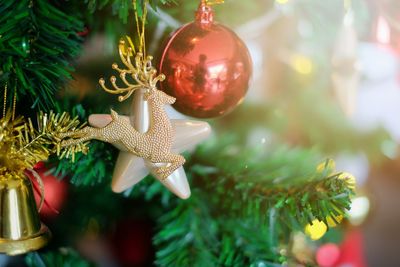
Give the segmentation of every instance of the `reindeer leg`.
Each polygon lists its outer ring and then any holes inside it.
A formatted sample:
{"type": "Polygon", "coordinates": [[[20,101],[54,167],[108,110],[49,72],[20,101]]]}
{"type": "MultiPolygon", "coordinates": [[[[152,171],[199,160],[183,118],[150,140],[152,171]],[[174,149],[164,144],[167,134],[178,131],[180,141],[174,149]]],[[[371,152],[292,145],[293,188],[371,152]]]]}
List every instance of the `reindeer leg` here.
{"type": "Polygon", "coordinates": [[[163,167],[158,168],[156,172],[161,176],[162,180],[164,180],[168,178],[175,170],[182,166],[185,162],[185,158],[182,156],[178,154],[168,154],[163,157],[162,162],[169,163],[171,164],[169,166],[163,167]]]}
{"type": "Polygon", "coordinates": [[[62,147],[66,147],[76,145],[82,142],[84,142],[95,138],[95,134],[94,134],[97,130],[96,128],[90,127],[88,126],[76,132],[69,132],[61,134],[60,136],[63,140],[64,139],[68,137],[72,137],[70,139],[61,141],[61,145],[62,147]],[[74,138],[74,136],[84,136],[79,138],[74,138]]]}
{"type": "Polygon", "coordinates": [[[75,139],[71,139],[62,141],[61,144],[62,147],[66,147],[73,146],[86,141],[93,139],[94,138],[90,136],[86,136],[81,138],[75,139]]]}
{"type": "Polygon", "coordinates": [[[85,135],[90,132],[93,127],[87,126],[80,130],[73,132],[75,131],[63,133],[60,134],[60,138],[64,139],[68,137],[79,136],[85,135]]]}

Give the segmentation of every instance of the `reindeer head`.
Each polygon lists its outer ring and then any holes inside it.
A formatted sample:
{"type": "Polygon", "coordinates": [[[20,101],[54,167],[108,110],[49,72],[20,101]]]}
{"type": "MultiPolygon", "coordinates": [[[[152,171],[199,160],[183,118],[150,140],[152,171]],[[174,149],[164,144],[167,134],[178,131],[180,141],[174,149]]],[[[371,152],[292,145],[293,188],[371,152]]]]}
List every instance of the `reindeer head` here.
{"type": "Polygon", "coordinates": [[[164,92],[155,88],[151,88],[147,90],[147,91],[144,95],[144,99],[147,101],[160,105],[164,105],[167,104],[171,105],[171,104],[175,103],[176,98],[170,96],[164,92]]]}
{"type": "MultiPolygon", "coordinates": [[[[121,102],[130,97],[134,91],[141,88],[145,88],[153,92],[157,91],[156,86],[157,82],[165,80],[165,75],[161,74],[157,75],[157,70],[153,67],[151,62],[154,57],[150,56],[145,57],[142,53],[136,53],[133,63],[131,59],[133,52],[131,47],[126,48],[124,40],[120,40],[119,51],[121,60],[127,69],[120,69],[116,63],[112,64],[113,69],[117,70],[120,74],[121,81],[125,84],[125,87],[119,87],[116,83],[117,79],[114,75],[109,79],[114,89],[110,89],[105,86],[105,81],[102,77],[99,81],[100,84],[105,91],[112,94],[126,94],[117,98],[121,102]]],[[[160,99],[161,103],[169,103],[171,100],[166,101],[160,99]]]]}

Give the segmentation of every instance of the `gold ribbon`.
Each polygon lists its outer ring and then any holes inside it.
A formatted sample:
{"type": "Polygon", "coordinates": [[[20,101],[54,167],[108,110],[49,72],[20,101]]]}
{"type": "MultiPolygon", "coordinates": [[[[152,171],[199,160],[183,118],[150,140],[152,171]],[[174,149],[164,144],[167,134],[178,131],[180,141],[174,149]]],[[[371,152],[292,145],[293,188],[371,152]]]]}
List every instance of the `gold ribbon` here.
{"type": "Polygon", "coordinates": [[[149,1],[148,0],[144,0],[143,3],[143,13],[141,18],[140,19],[138,13],[137,9],[137,5],[136,0],[133,0],[133,5],[135,18],[136,24],[137,35],[139,36],[139,46],[137,50],[137,52],[134,46],[132,46],[134,54],[135,53],[142,53],[145,57],[146,53],[145,34],[145,29],[147,14],[147,6],[149,1]]]}
{"type": "Polygon", "coordinates": [[[31,172],[31,173],[36,179],[36,180],[38,183],[40,191],[40,197],[41,197],[38,210],[39,212],[43,206],[44,202],[44,184],[41,177],[40,176],[34,169],[31,168],[27,169],[27,170],[31,172]]]}

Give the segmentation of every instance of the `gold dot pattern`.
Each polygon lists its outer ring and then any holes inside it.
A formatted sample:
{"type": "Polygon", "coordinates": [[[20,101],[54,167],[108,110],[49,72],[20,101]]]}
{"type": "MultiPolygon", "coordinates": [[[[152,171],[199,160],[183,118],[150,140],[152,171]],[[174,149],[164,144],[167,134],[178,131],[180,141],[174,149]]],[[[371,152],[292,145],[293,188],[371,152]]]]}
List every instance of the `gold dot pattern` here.
{"type": "Polygon", "coordinates": [[[110,143],[121,143],[131,153],[155,163],[169,163],[164,167],[159,167],[157,171],[161,178],[165,179],[181,166],[185,163],[185,159],[180,155],[171,153],[171,149],[174,136],[174,131],[170,121],[163,107],[166,104],[172,104],[176,99],[157,89],[153,89],[146,93],[151,110],[151,120],[149,130],[142,134],[132,127],[129,121],[118,115],[116,111],[111,111],[112,120],[109,124],[102,128],[86,127],[80,131],[74,134],[74,136],[84,136],[78,139],[71,139],[63,142],[62,146],[68,146],[89,140],[94,139],[110,143]]]}

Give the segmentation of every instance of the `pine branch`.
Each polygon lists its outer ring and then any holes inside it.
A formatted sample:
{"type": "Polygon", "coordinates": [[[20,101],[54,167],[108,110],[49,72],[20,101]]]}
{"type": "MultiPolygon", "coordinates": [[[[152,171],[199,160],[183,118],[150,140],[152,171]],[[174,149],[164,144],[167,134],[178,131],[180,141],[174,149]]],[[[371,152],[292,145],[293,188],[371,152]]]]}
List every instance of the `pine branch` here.
{"type": "Polygon", "coordinates": [[[40,161],[47,160],[51,154],[57,154],[59,158],[70,158],[74,159],[75,154],[80,152],[87,153],[87,142],[66,148],[61,147],[61,134],[68,132],[72,132],[80,130],[85,125],[80,125],[79,121],[75,118],[71,118],[68,114],[64,113],[60,115],[52,112],[46,114],[41,112],[38,117],[38,128],[36,129],[30,119],[26,120],[21,116],[13,119],[10,110],[6,116],[0,119],[0,150],[1,154],[0,158],[1,174],[16,172],[21,172],[27,168],[31,168],[40,161]]]}
{"type": "Polygon", "coordinates": [[[42,253],[35,252],[27,254],[25,258],[25,263],[30,267],[44,267],[63,266],[86,267],[94,266],[94,265],[85,260],[75,251],[69,248],[61,248],[56,251],[52,252],[42,253]]]}
{"type": "MultiPolygon", "coordinates": [[[[129,16],[133,14],[133,7],[132,0],[85,0],[85,2],[88,6],[89,9],[92,13],[99,9],[103,9],[107,7],[107,6],[111,6],[114,14],[118,14],[118,17],[126,24],[129,16]]],[[[174,0],[149,0],[149,4],[150,4],[152,8],[157,9],[158,6],[162,4],[163,5],[177,2],[174,0]]],[[[138,11],[139,18],[143,15],[143,8],[146,1],[136,0],[138,11]]]]}
{"type": "Polygon", "coordinates": [[[7,85],[9,89],[8,100],[10,104],[15,93],[19,100],[22,96],[28,96],[35,107],[49,110],[54,107],[55,102],[54,98],[62,83],[71,78],[70,73],[72,69],[68,62],[80,51],[81,41],[77,34],[82,28],[82,24],[75,16],[65,14],[50,2],[45,0],[11,0],[0,3],[0,85],[2,89],[7,85]]]}
{"type": "MultiPolygon", "coordinates": [[[[59,157],[50,157],[49,164],[53,173],[58,177],[64,177],[68,176],[74,185],[85,186],[93,185],[103,183],[110,183],[113,170],[117,156],[117,150],[112,145],[98,141],[94,141],[90,142],[90,149],[87,149],[86,153],[75,153],[75,161],[72,161],[67,158],[59,159],[59,157]]],[[[71,104],[74,100],[67,97],[63,102],[59,102],[57,109],[59,111],[64,110],[68,110],[71,115],[81,121],[86,120],[89,113],[98,113],[109,112],[103,108],[97,106],[95,110],[86,111],[81,104],[71,106],[71,104]]]]}
{"type": "Polygon", "coordinates": [[[218,261],[216,254],[218,251],[218,226],[216,222],[212,217],[207,206],[207,201],[200,197],[201,192],[195,191],[193,195],[186,201],[179,202],[175,209],[161,217],[158,222],[160,229],[154,239],[154,243],[159,249],[156,254],[156,264],[160,266],[216,266],[214,263],[218,261]]]}
{"type": "MultiPolygon", "coordinates": [[[[289,224],[290,228],[300,229],[315,218],[326,222],[326,217],[341,214],[344,210],[349,208],[350,201],[349,199],[352,194],[352,180],[343,178],[340,173],[335,173],[330,166],[325,166],[323,170],[317,170],[316,166],[317,160],[316,151],[312,151],[281,146],[274,147],[265,151],[254,151],[253,149],[235,148],[235,143],[219,141],[200,147],[192,160],[197,163],[190,168],[195,177],[194,183],[213,194],[216,203],[223,212],[228,212],[245,218],[256,214],[260,211],[275,208],[277,213],[281,210],[290,212],[279,214],[279,223],[289,224]],[[214,155],[216,159],[210,159],[209,155],[214,155]]],[[[261,215],[256,221],[263,224],[270,218],[261,215]]]]}
{"type": "Polygon", "coordinates": [[[314,219],[318,219],[327,223],[327,219],[344,213],[350,204],[350,198],[353,194],[351,180],[339,177],[340,173],[334,173],[329,164],[322,165],[317,169],[315,152],[278,146],[263,152],[240,148],[235,148],[235,142],[214,142],[199,148],[191,160],[187,169],[193,177],[192,183],[193,193],[188,201],[178,203],[159,220],[160,231],[155,238],[155,243],[159,249],[157,253],[157,264],[161,266],[174,266],[173,259],[178,259],[180,264],[187,265],[202,266],[201,263],[208,262],[212,265],[245,266],[255,266],[259,263],[280,263],[287,259],[278,253],[283,244],[288,243],[290,232],[303,230],[305,225],[314,219]],[[201,252],[207,248],[207,255],[201,252]]]}
{"type": "Polygon", "coordinates": [[[28,121],[24,126],[20,128],[18,135],[20,146],[17,152],[29,156],[34,163],[45,160],[52,154],[57,154],[58,157],[63,158],[72,159],[73,162],[75,154],[80,152],[87,153],[88,150],[87,143],[83,143],[68,147],[61,147],[61,134],[78,131],[86,125],[81,123],[76,118],[72,118],[66,113],[56,114],[51,111],[48,115],[40,111],[37,119],[38,129],[34,128],[32,121],[29,118],[28,121]]]}
{"type": "Polygon", "coordinates": [[[90,148],[86,154],[79,153],[75,155],[75,163],[66,158],[60,160],[55,157],[51,158],[50,162],[52,173],[58,177],[64,177],[68,176],[70,178],[70,182],[76,185],[87,186],[102,183],[111,183],[111,177],[114,165],[117,158],[116,150],[111,145],[101,142],[95,141],[90,143],[90,148]]]}
{"type": "MultiPolygon", "coordinates": [[[[345,212],[350,203],[350,198],[353,194],[351,181],[340,177],[329,164],[317,166],[321,163],[318,151],[310,149],[292,148],[278,144],[254,148],[243,142],[248,134],[244,134],[239,131],[228,135],[219,135],[217,139],[210,140],[202,145],[191,156],[186,156],[187,160],[185,167],[192,189],[191,199],[184,201],[178,200],[158,182],[148,177],[134,187],[129,195],[161,203],[165,211],[158,221],[159,231],[154,240],[158,249],[156,263],[161,266],[201,266],[206,263],[216,266],[224,265],[237,266],[256,266],[261,263],[268,265],[285,262],[287,258],[278,251],[288,243],[289,235],[294,231],[303,230],[305,225],[315,219],[327,222],[328,217],[332,218],[345,212]]],[[[87,161],[83,157],[77,169],[61,163],[63,174],[72,173],[76,183],[89,184],[109,181],[116,157],[115,149],[111,157],[104,157],[108,147],[92,150],[97,152],[87,161]],[[105,170],[100,173],[92,171],[93,167],[98,165],[105,170]]]]}

